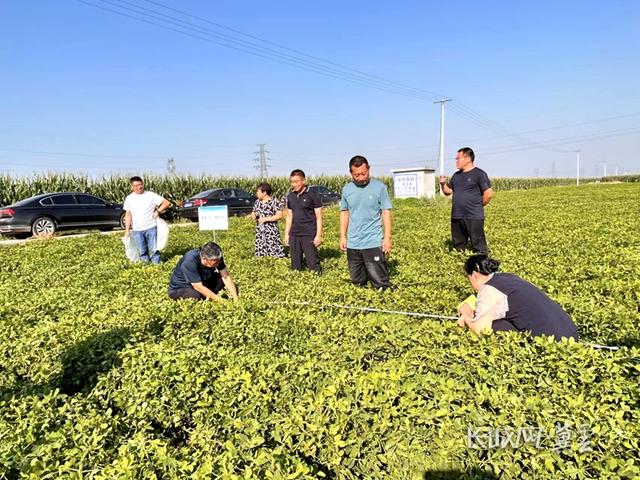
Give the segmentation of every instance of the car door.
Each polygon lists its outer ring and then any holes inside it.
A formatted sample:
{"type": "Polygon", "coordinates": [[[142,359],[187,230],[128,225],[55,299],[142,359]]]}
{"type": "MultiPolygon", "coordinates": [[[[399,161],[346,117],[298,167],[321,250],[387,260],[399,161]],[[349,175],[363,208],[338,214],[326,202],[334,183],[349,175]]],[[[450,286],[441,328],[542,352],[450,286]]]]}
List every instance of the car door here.
{"type": "Polygon", "coordinates": [[[329,203],[327,197],[328,190],[323,187],[319,186],[312,186],[311,188],[310,186],[310,191],[317,194],[320,197],[322,205],[325,206],[329,203]]]}
{"type": "Polygon", "coordinates": [[[237,206],[237,200],[235,197],[233,189],[222,189],[221,192],[221,200],[220,205],[228,205],[228,213],[231,214],[232,212],[235,213],[237,206]]]}
{"type": "Polygon", "coordinates": [[[330,193],[328,189],[324,187],[320,186],[319,188],[318,186],[318,193],[321,197],[322,205],[325,206],[329,205],[331,202],[330,193]]]}
{"type": "Polygon", "coordinates": [[[220,205],[225,204],[224,201],[223,191],[218,189],[219,190],[214,190],[210,191],[213,192],[207,196],[207,205],[220,205]]]}
{"type": "Polygon", "coordinates": [[[253,208],[254,199],[249,193],[244,190],[240,189],[234,189],[235,196],[236,208],[238,213],[250,213],[253,208]]]}
{"type": "Polygon", "coordinates": [[[114,208],[108,209],[105,201],[97,197],[86,194],[75,194],[76,200],[82,207],[82,221],[87,225],[95,225],[114,224],[118,223],[119,217],[115,218],[114,208]]]}
{"type": "Polygon", "coordinates": [[[73,194],[55,194],[50,197],[52,204],[51,210],[54,217],[55,216],[59,227],[68,227],[81,225],[84,220],[83,215],[84,211],[82,206],[78,204],[73,194]]]}

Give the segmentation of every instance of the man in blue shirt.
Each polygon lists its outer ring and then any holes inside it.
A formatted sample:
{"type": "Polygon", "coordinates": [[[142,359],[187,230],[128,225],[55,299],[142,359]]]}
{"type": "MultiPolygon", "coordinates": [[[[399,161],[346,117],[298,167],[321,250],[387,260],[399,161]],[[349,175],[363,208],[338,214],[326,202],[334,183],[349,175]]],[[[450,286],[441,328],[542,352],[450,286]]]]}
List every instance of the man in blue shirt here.
{"type": "Polygon", "coordinates": [[[370,165],[364,156],[354,156],[349,163],[349,168],[353,181],[343,187],[340,205],[340,249],[346,251],[351,280],[356,285],[365,286],[369,280],[376,289],[383,290],[390,287],[388,269],[385,257],[391,250],[391,202],[385,185],[378,180],[370,178],[370,165]]]}
{"type": "Polygon", "coordinates": [[[219,293],[225,286],[230,295],[236,301],[238,297],[237,288],[225,265],[221,249],[215,242],[209,242],[199,249],[190,250],[180,259],[173,272],[171,277],[168,291],[169,297],[175,300],[182,298],[190,298],[200,300],[209,300],[216,301],[220,299],[219,293]]]}

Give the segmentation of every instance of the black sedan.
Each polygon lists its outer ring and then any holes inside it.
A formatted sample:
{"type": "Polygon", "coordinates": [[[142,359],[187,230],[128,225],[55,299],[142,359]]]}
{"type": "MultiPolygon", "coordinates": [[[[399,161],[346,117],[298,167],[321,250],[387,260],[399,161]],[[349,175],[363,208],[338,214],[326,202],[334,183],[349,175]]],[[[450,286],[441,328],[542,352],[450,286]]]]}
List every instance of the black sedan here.
{"type": "Polygon", "coordinates": [[[323,207],[331,205],[336,204],[340,201],[341,195],[337,193],[330,191],[327,187],[315,185],[309,187],[310,192],[313,192],[317,194],[321,197],[323,207]]]}
{"type": "Polygon", "coordinates": [[[107,230],[117,227],[124,228],[124,215],[123,206],[86,193],[65,192],[38,195],[21,201],[8,206],[0,208],[0,234],[25,237],[30,235],[37,236],[50,235],[59,230],[95,228],[107,230]]]}
{"type": "Polygon", "coordinates": [[[257,198],[244,190],[236,188],[214,188],[199,193],[193,197],[184,201],[179,204],[179,215],[194,221],[198,221],[198,208],[202,206],[212,206],[227,205],[229,215],[244,215],[252,212],[254,203],[257,198]]]}

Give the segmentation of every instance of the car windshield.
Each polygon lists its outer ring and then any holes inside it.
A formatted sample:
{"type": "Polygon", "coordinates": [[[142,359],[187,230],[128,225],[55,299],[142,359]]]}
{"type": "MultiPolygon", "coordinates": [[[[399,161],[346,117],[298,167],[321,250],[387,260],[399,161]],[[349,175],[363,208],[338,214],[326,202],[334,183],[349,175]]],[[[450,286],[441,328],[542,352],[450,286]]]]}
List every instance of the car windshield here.
{"type": "Polygon", "coordinates": [[[218,189],[211,189],[199,193],[193,197],[195,199],[206,198],[212,195],[218,189]]]}

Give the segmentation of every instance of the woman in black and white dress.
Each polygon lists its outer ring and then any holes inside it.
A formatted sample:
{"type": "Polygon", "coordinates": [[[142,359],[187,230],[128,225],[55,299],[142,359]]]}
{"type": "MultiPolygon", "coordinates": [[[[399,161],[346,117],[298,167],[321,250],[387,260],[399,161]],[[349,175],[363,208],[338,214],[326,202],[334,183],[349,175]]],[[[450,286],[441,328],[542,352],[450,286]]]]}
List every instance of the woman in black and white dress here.
{"type": "Polygon", "coordinates": [[[271,197],[272,189],[268,183],[264,182],[257,186],[256,195],[258,199],[254,204],[253,210],[249,217],[256,221],[255,240],[255,255],[281,258],[286,256],[281,242],[279,230],[277,224],[278,220],[283,217],[283,209],[281,204],[276,200],[271,197]]]}

